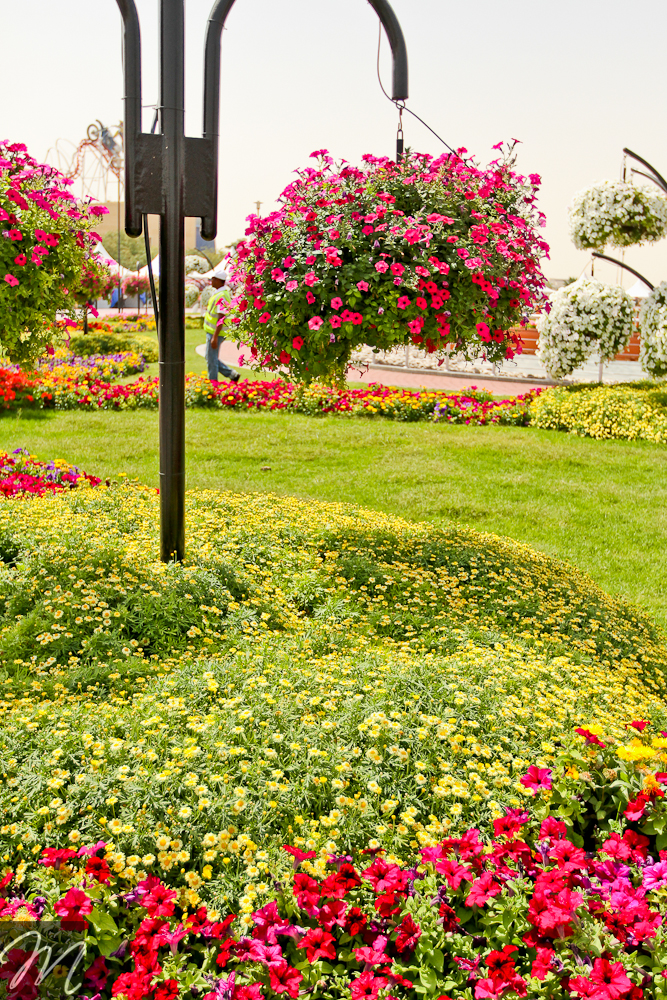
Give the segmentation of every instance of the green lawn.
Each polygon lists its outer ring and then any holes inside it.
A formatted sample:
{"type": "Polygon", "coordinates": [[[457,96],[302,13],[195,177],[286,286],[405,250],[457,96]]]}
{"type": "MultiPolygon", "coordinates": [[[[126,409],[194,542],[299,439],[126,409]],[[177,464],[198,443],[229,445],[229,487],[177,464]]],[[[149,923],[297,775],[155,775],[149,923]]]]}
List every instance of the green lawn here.
{"type": "MultiPolygon", "coordinates": [[[[581,439],[557,432],[505,427],[475,427],[393,423],[388,421],[206,411],[187,412],[188,488],[214,487],[242,491],[267,491],[333,501],[348,501],[415,519],[442,523],[453,520],[523,540],[548,553],[565,558],[588,571],[602,587],[647,606],[663,622],[667,622],[667,481],[667,449],[646,443],[581,439]]],[[[0,418],[0,448],[5,451],[25,445],[42,458],[63,458],[105,477],[124,472],[154,486],[158,483],[157,412],[93,413],[67,412],[58,414],[10,415],[0,418]]]]}

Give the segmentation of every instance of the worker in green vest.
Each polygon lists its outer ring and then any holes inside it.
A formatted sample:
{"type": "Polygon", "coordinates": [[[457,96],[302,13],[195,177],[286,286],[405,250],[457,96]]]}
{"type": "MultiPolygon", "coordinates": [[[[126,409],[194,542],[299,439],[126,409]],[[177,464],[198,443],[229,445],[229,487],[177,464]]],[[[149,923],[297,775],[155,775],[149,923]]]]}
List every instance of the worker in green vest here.
{"type": "Polygon", "coordinates": [[[218,357],[219,344],[218,325],[221,309],[231,298],[227,285],[228,276],[222,265],[218,265],[215,269],[211,282],[214,292],[209,299],[204,319],[204,329],[206,333],[206,360],[209,379],[213,382],[218,382],[220,373],[234,382],[238,382],[241,374],[228,366],[218,357]]]}

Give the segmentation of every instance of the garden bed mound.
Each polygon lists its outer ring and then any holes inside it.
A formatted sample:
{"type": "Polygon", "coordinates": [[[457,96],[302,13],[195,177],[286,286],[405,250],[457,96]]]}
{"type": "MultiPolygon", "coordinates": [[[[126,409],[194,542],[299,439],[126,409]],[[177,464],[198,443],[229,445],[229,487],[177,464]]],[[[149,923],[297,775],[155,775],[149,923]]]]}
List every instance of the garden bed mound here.
{"type": "Polygon", "coordinates": [[[405,856],[417,846],[471,823],[488,830],[505,808],[520,808],[527,791],[519,780],[529,764],[548,768],[571,737],[572,726],[601,726],[621,737],[628,720],[646,717],[665,730],[663,636],[649,618],[624,602],[610,597],[574,569],[515,542],[459,527],[443,530],[352,507],[268,496],[205,492],[187,494],[188,554],[183,565],[157,562],[159,501],[156,491],[134,486],[99,486],[58,495],[0,502],[0,642],[3,721],[0,744],[6,774],[0,786],[0,853],[26,873],[42,848],[111,840],[117,870],[130,888],[145,872],[217,905],[254,885],[259,893],[284,841],[334,854],[375,844],[405,856]]]}

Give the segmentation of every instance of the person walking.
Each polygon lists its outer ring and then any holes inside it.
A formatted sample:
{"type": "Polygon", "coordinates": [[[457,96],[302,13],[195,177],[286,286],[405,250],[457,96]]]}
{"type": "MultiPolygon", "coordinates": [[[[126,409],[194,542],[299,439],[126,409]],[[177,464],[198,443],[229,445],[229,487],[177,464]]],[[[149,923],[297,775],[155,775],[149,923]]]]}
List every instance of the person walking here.
{"type": "Polygon", "coordinates": [[[206,358],[208,377],[213,382],[218,382],[220,374],[234,382],[238,382],[240,378],[240,373],[231,368],[219,359],[218,353],[219,345],[218,325],[219,315],[219,307],[224,299],[230,301],[230,294],[227,285],[228,276],[222,265],[218,265],[215,269],[211,282],[214,292],[209,299],[204,320],[204,330],[206,334],[206,358]]]}

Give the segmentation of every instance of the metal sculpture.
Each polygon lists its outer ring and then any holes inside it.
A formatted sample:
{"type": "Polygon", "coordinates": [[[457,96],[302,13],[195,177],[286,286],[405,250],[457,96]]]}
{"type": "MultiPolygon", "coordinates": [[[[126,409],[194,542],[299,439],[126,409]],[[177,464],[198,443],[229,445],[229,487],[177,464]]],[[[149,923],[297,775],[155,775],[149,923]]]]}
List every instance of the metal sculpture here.
{"type": "MultiPolygon", "coordinates": [[[[183,559],[185,548],[185,383],[184,218],[190,216],[201,218],[201,235],[206,240],[214,240],[217,230],[218,148],[220,88],[220,40],[225,21],[236,0],[216,0],[207,24],[204,64],[203,137],[199,138],[184,135],[184,0],[160,0],[160,64],[159,134],[142,132],[141,40],[139,20],[134,0],[116,0],[124,22],[125,154],[125,231],[134,238],[142,234],[142,217],[152,213],[160,216],[159,361],[159,399],[161,560],[183,559]]],[[[406,46],[398,19],[387,0],[368,0],[385,28],[393,53],[393,100],[405,100],[408,95],[408,75],[406,46]]]]}

